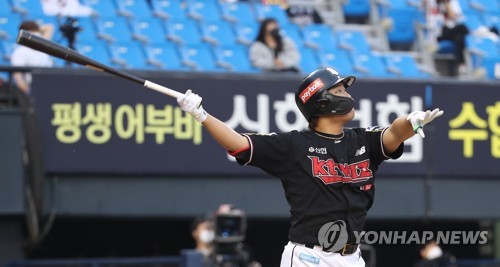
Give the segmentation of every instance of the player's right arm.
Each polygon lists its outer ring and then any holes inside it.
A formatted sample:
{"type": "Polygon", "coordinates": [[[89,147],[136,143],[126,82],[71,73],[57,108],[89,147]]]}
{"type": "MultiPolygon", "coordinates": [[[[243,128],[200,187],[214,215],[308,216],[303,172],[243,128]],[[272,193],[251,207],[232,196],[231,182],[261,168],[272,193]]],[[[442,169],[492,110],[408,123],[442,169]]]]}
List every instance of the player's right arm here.
{"type": "Polygon", "coordinates": [[[201,103],[201,97],[188,90],[185,94],[177,99],[178,103],[182,110],[192,115],[198,122],[202,123],[205,128],[218,143],[225,149],[231,152],[243,150],[249,147],[249,142],[247,138],[241,135],[223,122],[207,113],[199,103],[201,103]]]}

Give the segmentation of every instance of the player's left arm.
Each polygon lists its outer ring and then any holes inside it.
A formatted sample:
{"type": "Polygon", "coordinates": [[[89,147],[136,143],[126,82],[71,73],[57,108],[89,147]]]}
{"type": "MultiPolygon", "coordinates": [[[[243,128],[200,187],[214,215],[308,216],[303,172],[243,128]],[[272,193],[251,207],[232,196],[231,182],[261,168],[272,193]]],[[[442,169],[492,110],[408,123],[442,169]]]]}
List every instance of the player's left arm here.
{"type": "Polygon", "coordinates": [[[390,154],[395,151],[404,141],[410,138],[415,134],[419,134],[423,138],[425,138],[425,135],[423,131],[423,126],[432,121],[443,114],[443,111],[437,108],[431,111],[429,110],[425,111],[416,111],[411,113],[406,117],[398,117],[384,132],[382,139],[385,153],[390,154]]]}

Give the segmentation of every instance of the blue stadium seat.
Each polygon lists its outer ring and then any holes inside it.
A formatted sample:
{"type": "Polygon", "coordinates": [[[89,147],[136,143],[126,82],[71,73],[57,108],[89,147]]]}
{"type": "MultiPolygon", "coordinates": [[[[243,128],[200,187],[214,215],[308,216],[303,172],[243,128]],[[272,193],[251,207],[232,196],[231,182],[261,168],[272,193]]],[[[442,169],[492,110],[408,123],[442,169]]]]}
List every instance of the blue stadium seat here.
{"type": "Polygon", "coordinates": [[[93,59],[106,65],[111,65],[111,59],[109,51],[106,43],[102,41],[98,40],[94,40],[96,41],[87,41],[77,42],[75,45],[76,50],[80,53],[88,57],[93,59]]]}
{"type": "Polygon", "coordinates": [[[216,1],[204,0],[186,0],[187,8],[187,12],[188,16],[194,19],[199,20],[208,20],[206,19],[215,20],[220,20],[221,18],[220,12],[216,1]]]}
{"type": "Polygon", "coordinates": [[[152,0],[152,5],[153,13],[154,15],[163,19],[173,19],[171,18],[185,19],[186,17],[186,13],[182,6],[181,0],[152,0]]]}
{"type": "Polygon", "coordinates": [[[144,43],[161,43],[166,41],[166,33],[163,27],[163,25],[159,18],[151,17],[149,18],[139,18],[135,19],[130,22],[132,29],[133,38],[138,40],[144,43]]]}
{"type": "Polygon", "coordinates": [[[357,52],[370,52],[371,48],[364,33],[360,31],[352,30],[339,30],[335,32],[336,38],[339,48],[347,50],[352,52],[356,51],[357,52]]]}
{"type": "Polygon", "coordinates": [[[100,18],[102,17],[96,19],[97,32],[97,36],[101,39],[105,40],[109,42],[126,42],[132,40],[132,34],[127,21],[125,17],[110,17],[100,18]]]}
{"type": "Polygon", "coordinates": [[[469,6],[473,9],[477,11],[482,13],[491,12],[500,12],[500,2],[496,0],[469,0],[469,6]]]}
{"type": "Polygon", "coordinates": [[[112,16],[117,14],[117,8],[114,1],[106,0],[80,0],[82,3],[94,9],[94,10],[98,15],[100,17],[108,16],[112,16]]]}
{"type": "Polygon", "coordinates": [[[387,34],[388,41],[392,48],[399,50],[410,50],[416,38],[415,22],[417,21],[418,15],[418,11],[411,9],[388,9],[388,15],[393,21],[391,30],[387,34]]]}
{"type": "Polygon", "coordinates": [[[382,56],[380,55],[368,53],[350,53],[353,60],[354,70],[354,75],[362,77],[385,78],[390,78],[397,77],[393,74],[389,73],[386,65],[382,56]]]}
{"type": "Polygon", "coordinates": [[[343,6],[343,12],[345,17],[348,18],[366,18],[369,16],[370,10],[370,1],[368,0],[346,0],[343,6]]]}
{"type": "Polygon", "coordinates": [[[236,43],[236,39],[235,35],[231,26],[228,22],[224,21],[215,21],[209,20],[211,21],[204,21],[200,24],[202,36],[203,40],[212,44],[217,45],[227,45],[236,43]]]}
{"type": "Polygon", "coordinates": [[[58,30],[58,25],[60,24],[59,20],[57,16],[36,15],[31,15],[26,18],[27,19],[32,20],[36,22],[39,25],[48,24],[52,24],[56,33],[58,30]]]}
{"type": "Polygon", "coordinates": [[[12,7],[9,1],[10,0],[0,0],[0,15],[7,14],[11,14],[13,12],[12,7]]]}
{"type": "Polygon", "coordinates": [[[1,14],[0,17],[0,40],[10,40],[14,41],[17,38],[19,26],[21,24],[22,20],[21,16],[17,14],[1,14]]]}
{"type": "Polygon", "coordinates": [[[486,69],[486,77],[491,80],[500,80],[500,76],[499,76],[495,74],[495,70],[496,68],[500,68],[500,57],[492,57],[490,58],[485,58],[483,61],[481,65],[486,69]]]}
{"type": "Polygon", "coordinates": [[[237,42],[242,44],[249,45],[253,42],[254,42],[258,34],[259,28],[259,24],[256,22],[251,22],[247,23],[238,23],[233,25],[236,35],[237,42]]]}
{"type": "Polygon", "coordinates": [[[222,45],[214,48],[215,57],[218,65],[223,67],[232,72],[253,73],[258,73],[262,71],[252,66],[251,62],[249,60],[247,47],[240,45],[222,45]]]}
{"type": "Polygon", "coordinates": [[[200,31],[198,27],[197,22],[191,19],[172,19],[164,22],[168,39],[181,44],[196,44],[202,42],[200,31]]]}
{"type": "Polygon", "coordinates": [[[111,60],[114,66],[121,68],[130,69],[150,69],[154,67],[147,63],[146,56],[141,44],[137,42],[124,42],[122,43],[114,43],[109,45],[110,52],[111,56],[111,60]]]}
{"type": "Polygon", "coordinates": [[[483,13],[482,16],[482,20],[484,23],[487,28],[496,27],[499,31],[500,29],[500,12],[493,12],[489,13],[483,13]]]}
{"type": "Polygon", "coordinates": [[[286,25],[290,23],[288,16],[285,11],[285,10],[282,9],[280,5],[266,5],[258,3],[254,4],[254,5],[256,16],[259,21],[261,21],[267,18],[274,18],[281,26],[286,25]]]}
{"type": "Polygon", "coordinates": [[[395,74],[399,77],[404,78],[429,78],[430,76],[429,74],[422,71],[418,68],[418,64],[413,56],[406,54],[387,54],[383,56],[387,67],[389,71],[395,74]]]}
{"type": "Polygon", "coordinates": [[[225,70],[221,67],[219,67],[216,63],[211,47],[207,44],[196,44],[192,45],[186,45],[180,46],[180,50],[182,62],[186,65],[191,67],[195,71],[220,72],[225,70]]]}
{"type": "Polygon", "coordinates": [[[42,9],[41,2],[40,0],[11,0],[12,7],[14,12],[21,14],[25,16],[34,15],[43,15],[44,13],[42,9]]]}
{"type": "Polygon", "coordinates": [[[222,16],[225,20],[235,23],[239,23],[256,22],[256,19],[253,11],[249,3],[239,2],[232,3],[221,3],[220,5],[222,16]]]}
{"type": "Polygon", "coordinates": [[[353,64],[348,51],[336,49],[327,49],[325,50],[321,50],[317,52],[318,57],[320,60],[321,67],[331,67],[339,71],[339,72],[348,74],[350,73],[354,73],[353,64]]]}
{"type": "Polygon", "coordinates": [[[184,71],[191,70],[182,63],[178,49],[176,44],[169,42],[165,42],[161,44],[150,44],[145,47],[146,57],[148,63],[156,68],[165,70],[184,71]]]}
{"type": "Polygon", "coordinates": [[[490,39],[471,35],[466,35],[466,48],[467,46],[466,52],[470,55],[472,67],[475,68],[482,66],[484,59],[489,58],[500,58],[500,52],[497,45],[490,39]]]}
{"type": "Polygon", "coordinates": [[[146,2],[148,1],[140,0],[115,0],[115,2],[117,6],[117,10],[118,14],[127,17],[131,18],[132,17],[142,17],[147,18],[151,17],[152,13],[148,3],[146,2]]]}
{"type": "Polygon", "coordinates": [[[300,28],[297,24],[292,24],[291,22],[291,24],[280,26],[281,34],[289,38],[295,42],[296,46],[303,46],[304,44],[304,40],[302,36],[300,28]]]}
{"type": "Polygon", "coordinates": [[[304,47],[298,47],[298,49],[301,55],[300,66],[300,72],[304,74],[307,74],[319,68],[320,68],[320,64],[317,58],[316,54],[314,50],[308,47],[302,46],[304,47]]]}
{"type": "Polygon", "coordinates": [[[469,31],[469,32],[473,32],[481,26],[487,25],[483,22],[481,15],[476,12],[466,11],[465,13],[464,11],[465,19],[464,24],[466,25],[469,31]]]}
{"type": "Polygon", "coordinates": [[[314,24],[305,27],[302,29],[302,33],[306,46],[316,49],[324,49],[336,46],[336,43],[331,27],[327,25],[323,24],[314,24]]]}
{"type": "Polygon", "coordinates": [[[1,41],[0,43],[1,49],[3,52],[3,61],[7,63],[8,64],[10,64],[10,57],[13,51],[18,44],[13,41],[1,41]]]}

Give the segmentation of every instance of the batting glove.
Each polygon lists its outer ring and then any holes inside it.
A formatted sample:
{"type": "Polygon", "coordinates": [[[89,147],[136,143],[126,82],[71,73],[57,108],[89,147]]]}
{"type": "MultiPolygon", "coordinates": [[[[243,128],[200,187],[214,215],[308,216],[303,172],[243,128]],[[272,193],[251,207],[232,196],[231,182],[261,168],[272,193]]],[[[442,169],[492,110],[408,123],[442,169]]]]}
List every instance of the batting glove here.
{"type": "Polygon", "coordinates": [[[407,119],[411,124],[413,128],[414,133],[418,134],[423,138],[425,138],[425,135],[423,131],[423,126],[427,124],[443,114],[443,111],[438,108],[437,108],[433,110],[432,111],[428,110],[424,112],[422,111],[415,111],[411,113],[407,116],[407,119]]]}
{"type": "Polygon", "coordinates": [[[202,98],[198,95],[194,93],[189,89],[190,90],[187,90],[185,94],[176,99],[178,100],[177,101],[182,110],[192,115],[198,122],[202,123],[206,119],[208,115],[201,105],[202,98]]]}

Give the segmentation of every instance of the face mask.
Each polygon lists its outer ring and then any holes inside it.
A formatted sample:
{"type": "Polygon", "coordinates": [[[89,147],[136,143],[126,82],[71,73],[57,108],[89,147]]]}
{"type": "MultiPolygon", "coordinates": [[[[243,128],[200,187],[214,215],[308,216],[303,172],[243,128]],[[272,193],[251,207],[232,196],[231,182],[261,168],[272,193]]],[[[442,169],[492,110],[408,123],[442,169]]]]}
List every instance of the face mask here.
{"type": "Polygon", "coordinates": [[[273,37],[278,38],[282,37],[281,36],[279,32],[279,29],[275,29],[270,32],[270,33],[273,37]]]}
{"type": "Polygon", "coordinates": [[[441,256],[442,256],[442,251],[440,247],[435,246],[435,247],[432,248],[427,252],[426,259],[431,260],[438,258],[441,256]]]}
{"type": "Polygon", "coordinates": [[[214,232],[210,230],[202,230],[199,237],[202,242],[205,243],[211,243],[214,239],[214,232]]]}

